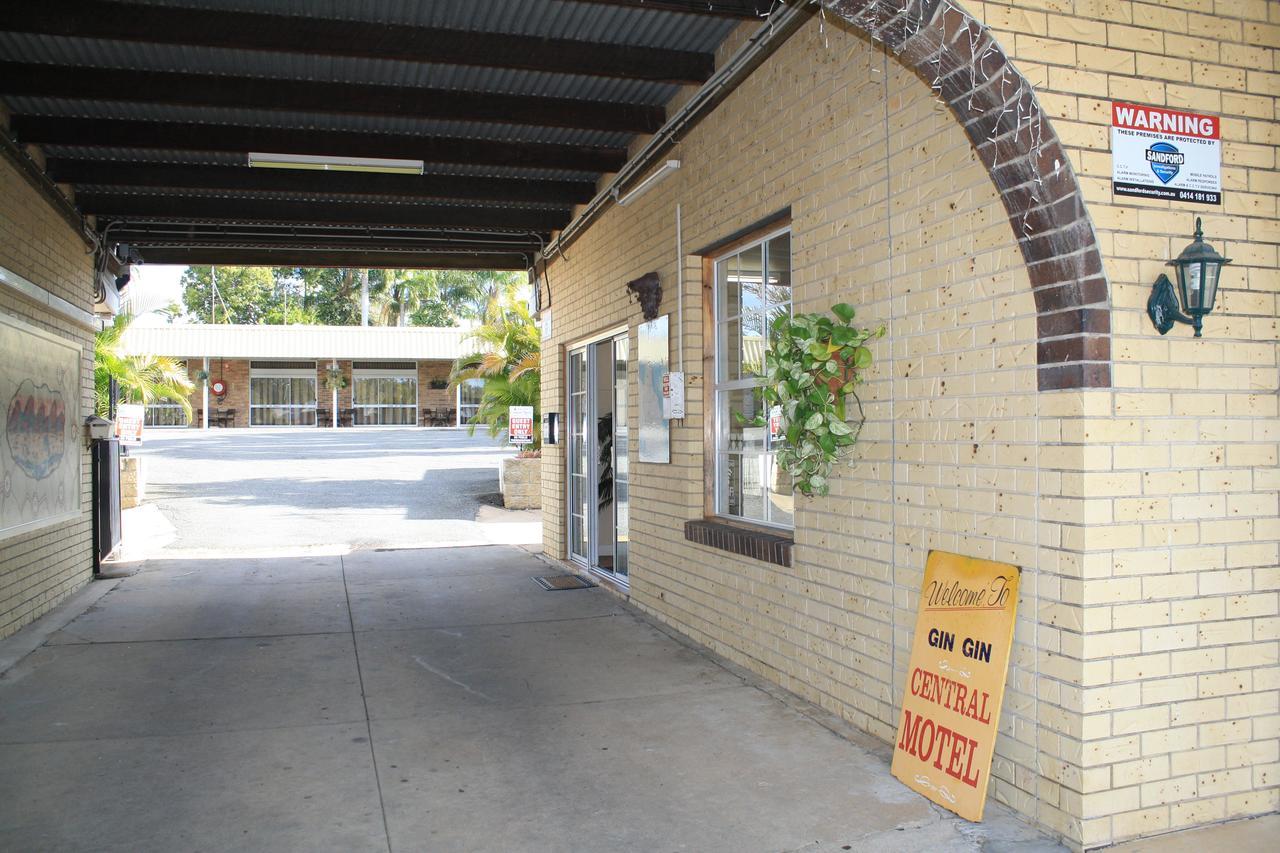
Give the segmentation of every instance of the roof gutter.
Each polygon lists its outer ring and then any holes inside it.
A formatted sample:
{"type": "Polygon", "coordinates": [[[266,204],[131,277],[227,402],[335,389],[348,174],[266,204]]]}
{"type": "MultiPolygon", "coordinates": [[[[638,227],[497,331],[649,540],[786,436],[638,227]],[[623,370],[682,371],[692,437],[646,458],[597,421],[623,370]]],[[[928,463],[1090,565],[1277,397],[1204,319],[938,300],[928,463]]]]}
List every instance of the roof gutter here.
{"type": "Polygon", "coordinates": [[[809,2],[800,1],[778,6],[768,19],[729,59],[651,138],[635,156],[628,160],[614,177],[573,219],[539,255],[545,261],[558,252],[563,257],[565,248],[625,193],[624,187],[638,179],[653,166],[677,143],[682,132],[690,128],[712,111],[780,46],[813,15],[809,2]]]}

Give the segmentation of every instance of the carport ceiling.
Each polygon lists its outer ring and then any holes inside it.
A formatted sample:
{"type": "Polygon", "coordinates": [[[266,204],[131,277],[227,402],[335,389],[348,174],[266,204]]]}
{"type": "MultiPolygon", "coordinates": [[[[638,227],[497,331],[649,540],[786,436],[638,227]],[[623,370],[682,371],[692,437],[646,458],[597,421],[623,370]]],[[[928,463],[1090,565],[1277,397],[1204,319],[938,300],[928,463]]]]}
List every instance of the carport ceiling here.
{"type": "Polygon", "coordinates": [[[770,0],[446,0],[440,2],[269,0],[59,0],[0,3],[0,97],[10,114],[10,135],[20,144],[38,147],[53,181],[72,186],[76,204],[114,244],[127,244],[146,262],[342,266],[523,267],[549,234],[569,223],[572,207],[590,199],[601,174],[618,170],[635,135],[657,131],[679,86],[705,82],[713,72],[713,51],[736,25],[769,12],[770,0]],[[422,160],[422,175],[249,168],[249,152],[422,160]]]}

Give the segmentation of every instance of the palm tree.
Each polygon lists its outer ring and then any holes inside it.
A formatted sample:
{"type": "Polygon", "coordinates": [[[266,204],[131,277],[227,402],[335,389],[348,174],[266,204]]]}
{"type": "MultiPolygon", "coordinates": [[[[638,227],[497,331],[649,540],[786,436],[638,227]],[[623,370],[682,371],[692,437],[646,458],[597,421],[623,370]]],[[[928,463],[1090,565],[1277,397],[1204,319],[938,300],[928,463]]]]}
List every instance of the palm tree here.
{"type": "MultiPolygon", "coordinates": [[[[517,300],[509,300],[491,311],[488,322],[476,328],[468,337],[478,345],[478,351],[456,361],[450,377],[453,386],[470,379],[481,379],[484,384],[477,412],[470,425],[472,435],[477,424],[486,424],[492,437],[508,427],[509,406],[529,406],[533,408],[535,425],[540,420],[540,330],[530,315],[527,306],[517,300]]],[[[535,428],[531,450],[540,450],[540,432],[535,428]]]]}
{"type": "Polygon", "coordinates": [[[488,323],[492,317],[499,317],[506,307],[514,303],[524,282],[522,273],[509,271],[483,273],[483,279],[472,284],[468,302],[470,311],[475,319],[488,323]]]}
{"type": "Polygon", "coordinates": [[[160,400],[175,402],[181,406],[187,418],[191,418],[192,412],[189,398],[194,389],[184,365],[179,361],[167,356],[124,354],[121,339],[134,318],[131,314],[123,313],[116,316],[113,322],[98,332],[95,338],[95,413],[102,417],[110,417],[111,381],[115,379],[122,399],[126,402],[147,404],[160,400]]]}

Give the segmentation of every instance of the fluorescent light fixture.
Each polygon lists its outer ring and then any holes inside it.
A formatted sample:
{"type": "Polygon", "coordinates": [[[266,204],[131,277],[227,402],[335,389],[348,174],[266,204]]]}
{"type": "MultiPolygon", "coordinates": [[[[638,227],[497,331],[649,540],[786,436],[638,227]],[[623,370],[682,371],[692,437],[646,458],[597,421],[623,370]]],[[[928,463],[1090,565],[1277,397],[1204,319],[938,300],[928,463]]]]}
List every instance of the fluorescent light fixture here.
{"type": "Polygon", "coordinates": [[[661,166],[624,195],[619,196],[615,195],[615,199],[618,205],[626,206],[650,190],[670,174],[681,167],[681,160],[668,159],[661,166]]]}
{"type": "Polygon", "coordinates": [[[248,156],[249,167],[364,172],[422,175],[424,169],[424,162],[419,160],[349,157],[306,155],[251,152],[248,156]]]}

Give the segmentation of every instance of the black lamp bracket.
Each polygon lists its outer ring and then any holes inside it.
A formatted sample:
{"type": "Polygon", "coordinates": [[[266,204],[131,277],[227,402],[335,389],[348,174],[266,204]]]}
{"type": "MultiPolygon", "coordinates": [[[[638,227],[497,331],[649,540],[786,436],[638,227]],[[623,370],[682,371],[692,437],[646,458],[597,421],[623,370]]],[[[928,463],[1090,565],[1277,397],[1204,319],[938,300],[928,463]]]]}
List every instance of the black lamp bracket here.
{"type": "Polygon", "coordinates": [[[626,284],[626,289],[632,298],[639,301],[644,319],[648,321],[656,319],[658,315],[662,292],[659,276],[657,272],[650,272],[626,284]]]}
{"type": "Polygon", "coordinates": [[[1177,322],[1195,326],[1194,320],[1180,311],[1177,296],[1172,283],[1166,275],[1161,274],[1155,282],[1147,304],[1147,312],[1154,326],[1161,335],[1167,334],[1177,322]]]}

